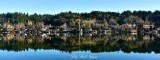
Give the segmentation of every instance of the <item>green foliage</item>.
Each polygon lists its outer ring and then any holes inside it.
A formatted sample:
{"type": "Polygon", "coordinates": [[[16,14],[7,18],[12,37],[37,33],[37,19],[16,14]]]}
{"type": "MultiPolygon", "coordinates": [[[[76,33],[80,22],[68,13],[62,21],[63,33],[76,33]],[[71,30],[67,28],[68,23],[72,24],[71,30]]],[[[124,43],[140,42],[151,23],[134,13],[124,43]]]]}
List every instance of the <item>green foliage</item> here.
{"type": "Polygon", "coordinates": [[[145,21],[147,17],[148,19],[148,20],[154,23],[155,23],[156,26],[160,26],[160,11],[158,11],[158,10],[154,12],[148,11],[132,11],[134,12],[127,10],[129,11],[125,11],[121,13],[117,12],[109,12],[97,11],[93,11],[89,13],[77,13],[69,11],[70,12],[62,12],[58,14],[53,15],[47,14],[42,14],[44,15],[38,14],[36,13],[31,15],[24,13],[14,12],[16,13],[6,13],[0,14],[0,22],[2,23],[6,22],[14,24],[17,23],[21,23],[19,22],[25,23],[29,20],[33,22],[34,25],[37,22],[43,22],[48,25],[50,24],[55,26],[59,26],[65,24],[63,23],[77,22],[74,20],[79,19],[83,21],[84,20],[95,20],[103,22],[104,18],[107,22],[112,22],[113,24],[113,21],[110,20],[114,20],[114,25],[115,24],[122,25],[120,24],[129,23],[136,23],[141,21],[145,21]]]}

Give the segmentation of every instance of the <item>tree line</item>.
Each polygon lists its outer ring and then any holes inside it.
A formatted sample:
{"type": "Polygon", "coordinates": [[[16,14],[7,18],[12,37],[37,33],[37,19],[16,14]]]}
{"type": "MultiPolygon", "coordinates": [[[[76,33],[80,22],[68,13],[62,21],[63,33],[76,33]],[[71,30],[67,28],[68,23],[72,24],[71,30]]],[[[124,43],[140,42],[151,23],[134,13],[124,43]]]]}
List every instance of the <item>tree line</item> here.
{"type": "MultiPolygon", "coordinates": [[[[151,11],[130,11],[128,10],[121,13],[117,12],[111,12],[107,11],[109,12],[99,11],[93,11],[89,13],[77,13],[69,11],[70,12],[63,12],[56,14],[53,15],[49,14],[39,14],[35,13],[31,15],[30,15],[27,13],[22,13],[18,12],[12,13],[4,13],[0,14],[0,23],[4,23],[5,22],[13,24],[22,23],[26,24],[28,21],[32,21],[33,24],[36,24],[38,22],[44,22],[45,25],[49,25],[51,24],[53,26],[60,26],[65,24],[65,23],[69,26],[71,27],[75,25],[77,26],[79,19],[81,21],[90,21],[90,22],[95,20],[97,24],[98,22],[100,23],[104,23],[104,19],[105,21],[106,19],[105,23],[106,22],[109,24],[114,24],[121,25],[127,23],[138,23],[143,21],[147,21],[146,20],[151,22],[155,24],[155,26],[160,26],[160,11],[157,10],[153,12],[151,11]]],[[[91,23],[90,26],[94,25],[95,21],[92,25],[91,23]]],[[[80,24],[83,25],[83,23],[80,24]]]]}

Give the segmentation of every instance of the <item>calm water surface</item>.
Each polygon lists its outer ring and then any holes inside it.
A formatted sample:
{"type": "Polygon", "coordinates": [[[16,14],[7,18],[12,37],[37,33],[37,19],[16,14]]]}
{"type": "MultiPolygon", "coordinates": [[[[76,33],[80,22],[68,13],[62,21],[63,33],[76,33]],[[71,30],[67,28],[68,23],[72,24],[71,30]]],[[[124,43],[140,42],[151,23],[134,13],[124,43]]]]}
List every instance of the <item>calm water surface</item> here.
{"type": "Polygon", "coordinates": [[[3,60],[83,60],[81,59],[86,60],[118,60],[116,59],[121,60],[159,60],[160,58],[160,54],[156,54],[152,52],[153,53],[132,53],[134,52],[130,53],[123,53],[122,51],[112,52],[95,53],[92,53],[88,51],[76,51],[71,53],[63,52],[56,50],[36,50],[36,51],[31,49],[27,51],[18,52],[10,51],[11,52],[1,50],[0,53],[1,53],[0,55],[0,59],[3,60]]]}

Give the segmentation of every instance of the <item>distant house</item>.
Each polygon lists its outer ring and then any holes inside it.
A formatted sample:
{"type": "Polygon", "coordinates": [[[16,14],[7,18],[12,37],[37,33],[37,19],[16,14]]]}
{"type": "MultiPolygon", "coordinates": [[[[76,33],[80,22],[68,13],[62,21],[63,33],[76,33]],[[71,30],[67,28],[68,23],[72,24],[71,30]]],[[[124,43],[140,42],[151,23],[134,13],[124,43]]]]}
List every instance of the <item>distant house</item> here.
{"type": "Polygon", "coordinates": [[[152,34],[158,34],[158,31],[156,30],[152,30],[152,34]]]}
{"type": "Polygon", "coordinates": [[[117,24],[109,24],[109,26],[107,27],[112,28],[117,28],[117,24]]]}
{"type": "Polygon", "coordinates": [[[129,30],[130,34],[135,35],[137,34],[137,30],[130,30],[130,32],[129,30]]]}
{"type": "Polygon", "coordinates": [[[0,22],[0,27],[3,27],[1,23],[0,22]]]}
{"type": "Polygon", "coordinates": [[[147,21],[143,23],[143,28],[145,29],[154,28],[154,24],[153,24],[148,21],[147,21]]]}
{"type": "Polygon", "coordinates": [[[156,28],[155,30],[152,30],[152,34],[156,34],[154,35],[159,34],[160,34],[160,28],[156,28]]]}
{"type": "Polygon", "coordinates": [[[6,28],[7,31],[13,31],[14,27],[14,26],[8,23],[3,23],[3,28],[6,28]]]}
{"type": "Polygon", "coordinates": [[[126,23],[128,24],[124,24],[128,27],[131,28],[135,28],[136,26],[136,24],[126,23]]]}
{"type": "Polygon", "coordinates": [[[41,31],[46,31],[47,29],[47,27],[43,27],[42,26],[41,31]]]}
{"type": "Polygon", "coordinates": [[[92,31],[92,28],[85,28],[87,29],[82,29],[87,32],[92,31]]]}
{"type": "Polygon", "coordinates": [[[63,32],[67,32],[72,31],[68,28],[64,28],[63,32]]]}

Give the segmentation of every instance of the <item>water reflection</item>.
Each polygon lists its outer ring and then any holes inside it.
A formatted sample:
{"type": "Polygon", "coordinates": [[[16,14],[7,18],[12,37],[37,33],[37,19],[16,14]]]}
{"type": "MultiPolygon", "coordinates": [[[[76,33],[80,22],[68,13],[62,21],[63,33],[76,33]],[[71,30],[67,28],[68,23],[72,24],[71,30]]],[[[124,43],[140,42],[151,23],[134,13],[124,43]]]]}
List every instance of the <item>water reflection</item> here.
{"type": "Polygon", "coordinates": [[[59,34],[49,35],[45,34],[33,35],[29,35],[13,34],[5,34],[1,36],[0,41],[0,49],[3,50],[19,52],[20,51],[25,51],[29,49],[37,50],[40,49],[51,50],[49,49],[59,50],[59,51],[72,53],[74,51],[89,51],[93,53],[108,52],[123,51],[121,52],[128,53],[132,53],[130,52],[139,53],[149,53],[153,52],[156,53],[160,53],[160,38],[156,36],[150,35],[113,35],[109,34],[107,35],[99,34],[101,35],[91,34],[82,34],[84,35],[76,34],[72,34],[66,33],[68,34],[59,34]]]}

